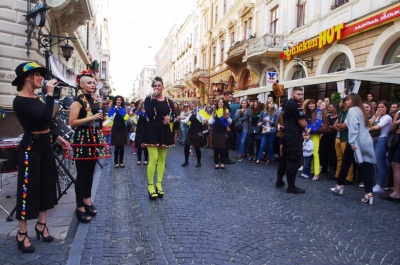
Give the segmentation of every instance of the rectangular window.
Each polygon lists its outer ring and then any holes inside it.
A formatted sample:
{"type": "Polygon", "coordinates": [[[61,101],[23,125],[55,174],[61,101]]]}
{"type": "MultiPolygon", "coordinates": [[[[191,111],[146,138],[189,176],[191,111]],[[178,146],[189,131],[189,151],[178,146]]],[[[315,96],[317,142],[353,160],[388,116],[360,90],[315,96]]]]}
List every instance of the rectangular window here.
{"type": "Polygon", "coordinates": [[[344,4],[348,2],[350,0],[336,0],[334,1],[336,6],[339,6],[344,4]]]}
{"type": "Polygon", "coordinates": [[[225,58],[224,53],[225,42],[223,39],[221,42],[221,62],[223,62],[225,58]]]}
{"type": "Polygon", "coordinates": [[[305,1],[303,0],[298,0],[297,7],[297,27],[300,27],[304,25],[305,11],[305,1]]]}
{"type": "Polygon", "coordinates": [[[235,32],[232,32],[231,35],[231,46],[233,46],[236,41],[235,38],[235,32]]]}
{"type": "Polygon", "coordinates": [[[270,33],[276,34],[277,27],[278,21],[278,7],[280,6],[275,7],[275,8],[271,10],[271,22],[270,33]]]}
{"type": "Polygon", "coordinates": [[[106,78],[107,63],[106,61],[102,61],[101,66],[101,74],[100,79],[105,80],[106,78]]]}
{"type": "Polygon", "coordinates": [[[227,11],[227,0],[224,0],[223,5],[223,14],[225,17],[225,15],[227,11]]]}
{"type": "Polygon", "coordinates": [[[215,67],[216,65],[216,48],[214,45],[212,52],[213,51],[212,58],[213,62],[212,60],[212,67],[215,67]]]}
{"type": "Polygon", "coordinates": [[[216,25],[218,21],[218,6],[215,6],[215,20],[214,25],[216,25]]]}

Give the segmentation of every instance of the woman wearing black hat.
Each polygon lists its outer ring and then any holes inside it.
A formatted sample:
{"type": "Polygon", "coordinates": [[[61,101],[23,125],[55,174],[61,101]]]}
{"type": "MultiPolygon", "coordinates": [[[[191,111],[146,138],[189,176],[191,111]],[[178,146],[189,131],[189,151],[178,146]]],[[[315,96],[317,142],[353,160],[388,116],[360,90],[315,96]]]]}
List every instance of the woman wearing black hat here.
{"type": "Polygon", "coordinates": [[[96,163],[98,159],[110,157],[109,148],[102,134],[101,123],[103,117],[99,103],[91,96],[96,90],[96,84],[93,73],[88,70],[84,70],[77,76],[76,80],[78,89],[77,96],[71,105],[70,109],[69,122],[70,126],[74,128],[74,135],[71,141],[72,149],[66,155],[66,157],[75,161],[77,170],[77,174],[75,184],[75,191],[77,208],[75,212],[78,222],[87,223],[91,221],[91,216],[97,215],[97,210],[91,201],[91,191],[96,163]]]}
{"type": "Polygon", "coordinates": [[[18,119],[25,132],[18,148],[18,169],[16,217],[18,221],[19,229],[16,239],[20,250],[25,253],[32,253],[35,249],[31,243],[27,233],[27,220],[34,219],[38,220],[35,228],[36,234],[38,239],[42,238],[44,242],[49,242],[54,241],[46,226],[46,210],[53,208],[57,204],[56,193],[56,184],[57,174],[55,160],[52,148],[52,141],[56,139],[61,145],[65,149],[69,148],[69,143],[61,137],[51,133],[50,128],[54,104],[54,87],[58,84],[57,80],[49,80],[46,85],[47,93],[45,98],[35,95],[34,90],[42,87],[44,76],[48,73],[47,69],[33,62],[19,64],[15,70],[17,77],[13,80],[12,85],[17,87],[18,94],[13,101],[13,108],[18,119]]]}

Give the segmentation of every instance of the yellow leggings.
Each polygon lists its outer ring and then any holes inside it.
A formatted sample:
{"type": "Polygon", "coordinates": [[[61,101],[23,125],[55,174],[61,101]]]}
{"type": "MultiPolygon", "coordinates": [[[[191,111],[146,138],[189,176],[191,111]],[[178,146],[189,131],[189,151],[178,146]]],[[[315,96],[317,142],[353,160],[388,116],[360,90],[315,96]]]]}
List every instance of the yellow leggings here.
{"type": "Polygon", "coordinates": [[[155,169],[157,165],[157,182],[162,183],[163,175],[164,175],[166,158],[167,153],[168,149],[167,148],[155,147],[147,147],[149,155],[149,163],[147,169],[148,183],[149,185],[153,185],[155,169]]]}
{"type": "Polygon", "coordinates": [[[313,169],[314,175],[319,175],[320,173],[320,166],[319,153],[320,135],[321,134],[312,134],[311,136],[310,134],[310,139],[311,139],[314,145],[313,154],[313,169]]]}

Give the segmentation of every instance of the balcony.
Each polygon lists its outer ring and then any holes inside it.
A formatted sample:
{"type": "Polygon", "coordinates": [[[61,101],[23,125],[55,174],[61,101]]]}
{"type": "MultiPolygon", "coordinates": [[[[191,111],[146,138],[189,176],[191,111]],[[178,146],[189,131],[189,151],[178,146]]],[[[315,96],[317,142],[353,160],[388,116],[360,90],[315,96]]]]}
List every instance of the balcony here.
{"type": "Polygon", "coordinates": [[[240,59],[241,60],[245,52],[245,45],[246,41],[244,40],[236,42],[235,42],[228,51],[227,53],[228,55],[226,62],[227,63],[234,63],[238,60],[240,59]]]}
{"type": "Polygon", "coordinates": [[[197,68],[193,73],[192,76],[192,81],[199,81],[200,76],[201,77],[204,77],[208,75],[208,71],[206,70],[197,68]]]}
{"type": "Polygon", "coordinates": [[[249,39],[247,42],[247,46],[245,50],[245,56],[244,56],[246,60],[256,60],[261,58],[270,57],[278,57],[283,50],[282,48],[283,44],[284,35],[278,34],[270,34],[268,33],[261,37],[257,38],[249,39]]]}
{"type": "Polygon", "coordinates": [[[174,84],[174,88],[183,88],[187,85],[185,83],[181,78],[180,80],[176,80],[174,84]]]}
{"type": "Polygon", "coordinates": [[[192,72],[189,72],[185,74],[184,78],[185,82],[187,81],[191,81],[193,75],[192,72]]]}

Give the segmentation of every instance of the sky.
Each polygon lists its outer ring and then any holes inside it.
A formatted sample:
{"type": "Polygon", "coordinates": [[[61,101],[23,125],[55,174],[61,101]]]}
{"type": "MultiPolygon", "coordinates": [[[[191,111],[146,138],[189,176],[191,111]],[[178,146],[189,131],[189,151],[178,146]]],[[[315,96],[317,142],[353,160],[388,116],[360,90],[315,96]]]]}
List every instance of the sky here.
{"type": "Polygon", "coordinates": [[[134,0],[109,0],[109,8],[104,12],[108,20],[110,55],[110,74],[113,80],[113,87],[117,90],[113,94],[127,97],[132,89],[134,80],[140,73],[145,65],[155,65],[154,59],[157,52],[159,51],[172,27],[175,23],[178,27],[184,22],[195,5],[195,0],[148,0],[144,1],[134,0]]]}

